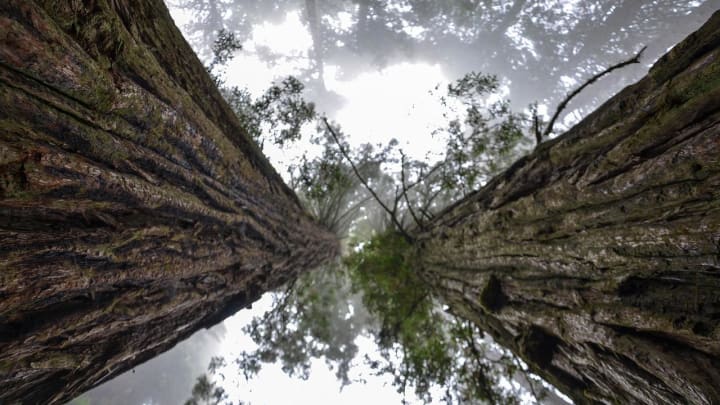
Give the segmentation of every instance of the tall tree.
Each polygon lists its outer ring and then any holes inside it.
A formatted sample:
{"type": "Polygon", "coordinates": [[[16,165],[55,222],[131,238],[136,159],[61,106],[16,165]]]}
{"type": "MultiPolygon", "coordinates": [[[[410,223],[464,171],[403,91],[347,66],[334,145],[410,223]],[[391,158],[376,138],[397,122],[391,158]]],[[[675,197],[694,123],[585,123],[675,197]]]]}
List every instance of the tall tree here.
{"type": "Polygon", "coordinates": [[[429,230],[418,237],[415,248],[423,277],[457,314],[473,321],[501,344],[520,356],[532,369],[580,403],[716,403],[720,397],[720,297],[720,142],[720,12],[716,12],[709,22],[660,59],[644,79],[622,91],[566,134],[543,144],[472,195],[445,210],[429,224],[429,230]]]}
{"type": "Polygon", "coordinates": [[[239,309],[249,305],[262,294],[337,253],[336,237],[314,224],[245,131],[176,27],[162,1],[92,0],[70,2],[11,0],[0,2],[0,399],[2,403],[60,403],[167,349],[196,330],[213,324],[239,309]]]}

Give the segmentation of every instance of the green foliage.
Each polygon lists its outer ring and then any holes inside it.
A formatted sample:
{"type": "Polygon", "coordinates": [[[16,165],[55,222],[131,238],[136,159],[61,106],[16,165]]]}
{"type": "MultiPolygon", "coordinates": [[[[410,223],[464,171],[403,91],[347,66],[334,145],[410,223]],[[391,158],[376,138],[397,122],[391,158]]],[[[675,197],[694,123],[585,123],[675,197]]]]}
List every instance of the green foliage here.
{"type": "Polygon", "coordinates": [[[218,88],[222,87],[224,82],[222,78],[224,71],[224,67],[228,62],[234,58],[236,52],[242,49],[241,41],[236,37],[234,32],[229,31],[223,28],[218,31],[217,36],[212,46],[212,50],[213,56],[210,64],[205,67],[218,88]]]}
{"type": "Polygon", "coordinates": [[[206,374],[204,374],[197,378],[196,384],[192,387],[192,396],[185,403],[185,405],[231,405],[231,402],[227,401],[228,397],[224,389],[211,380],[206,374]]]}
{"type": "Polygon", "coordinates": [[[523,114],[513,113],[508,100],[499,97],[500,83],[496,76],[470,72],[455,82],[448,85],[446,96],[441,97],[441,102],[447,109],[445,116],[449,119],[447,128],[435,130],[435,135],[443,136],[446,140],[446,147],[443,171],[444,187],[462,192],[452,197],[457,198],[477,188],[517,158],[530,138],[526,134],[532,133],[528,127],[528,118],[523,114]]]}
{"type": "Polygon", "coordinates": [[[380,321],[379,343],[384,347],[390,343],[386,339],[392,339],[401,334],[405,326],[411,324],[418,325],[422,323],[415,317],[424,315],[431,304],[428,286],[408,264],[406,258],[412,246],[401,235],[391,232],[383,232],[366,243],[362,243],[344,260],[350,271],[353,288],[363,293],[363,301],[367,309],[372,313],[381,314],[380,321]]]}
{"type": "Polygon", "coordinates": [[[218,35],[212,47],[212,51],[214,56],[211,66],[221,65],[226,63],[234,57],[234,53],[242,49],[241,41],[236,37],[235,33],[222,28],[218,33],[218,35]]]}
{"type": "Polygon", "coordinates": [[[336,375],[343,385],[350,383],[348,375],[351,363],[358,352],[354,340],[362,329],[365,315],[353,303],[352,293],[342,268],[335,267],[305,274],[299,278],[282,294],[277,297],[273,308],[260,317],[254,318],[244,330],[258,346],[256,350],[241,353],[236,363],[248,379],[260,370],[262,363],[279,361],[283,369],[288,375],[306,379],[309,375],[311,358],[324,358],[328,365],[336,369],[336,375]]]}
{"type": "MultiPolygon", "coordinates": [[[[365,306],[376,321],[377,326],[371,329],[380,350],[380,358],[367,358],[368,365],[379,373],[394,375],[394,386],[403,394],[408,386],[414,387],[415,396],[426,403],[432,401],[433,390],[444,388],[443,401],[447,403],[466,403],[480,400],[495,404],[517,404],[522,390],[518,387],[504,390],[499,383],[501,379],[512,380],[517,373],[525,373],[526,368],[509,352],[490,342],[474,324],[440,310],[440,306],[433,298],[430,284],[423,280],[412,262],[413,247],[399,234],[390,231],[378,234],[369,241],[361,244],[345,259],[354,289],[362,295],[365,306]]],[[[533,391],[544,392],[544,387],[529,385],[533,391]]]]}
{"type": "Polygon", "coordinates": [[[213,57],[212,62],[206,68],[248,134],[262,148],[267,139],[281,147],[290,142],[297,141],[300,137],[303,126],[315,119],[316,113],[314,104],[305,100],[302,96],[304,85],[297,78],[290,76],[279,82],[273,83],[259,98],[253,98],[248,89],[236,87],[225,87],[222,78],[225,65],[234,58],[235,53],[242,49],[241,41],[236,37],[235,33],[221,28],[212,47],[213,57]]]}
{"type": "MultiPolygon", "coordinates": [[[[419,230],[440,208],[479,186],[520,154],[525,137],[526,116],[512,112],[508,101],[499,98],[500,83],[495,76],[472,72],[447,87],[447,94],[440,99],[447,109],[448,127],[435,133],[445,137],[447,146],[442,160],[434,162],[408,159],[394,139],[378,147],[367,144],[351,149],[339,127],[321,124],[309,140],[323,149],[320,155],[310,158],[306,155],[289,167],[292,187],[315,218],[342,238],[350,234],[355,242],[343,262],[299,277],[275,297],[273,308],[251,322],[244,330],[258,346],[255,350],[242,352],[234,362],[248,379],[254,376],[266,362],[279,362],[287,374],[307,379],[313,358],[323,358],[344,386],[350,382],[350,369],[359,350],[355,342],[359,335],[372,335],[379,348],[379,354],[364,359],[375,373],[392,375],[395,387],[403,394],[412,386],[416,397],[429,403],[439,391],[446,403],[484,402],[514,404],[522,391],[500,388],[500,379],[513,380],[525,368],[505,350],[489,342],[475,326],[441,310],[441,306],[433,297],[431,287],[412,264],[412,237],[407,237],[410,229],[419,230]]],[[[317,117],[313,104],[302,99],[303,83],[292,77],[274,84],[256,100],[245,89],[223,88],[224,95],[249,134],[262,146],[268,140],[283,148],[299,140],[304,125],[317,117]]],[[[215,404],[227,399],[223,390],[203,375],[193,388],[193,398],[215,404]]],[[[213,49],[218,66],[228,61],[239,44],[232,35],[221,33],[213,49]]],[[[224,365],[224,361],[214,359],[209,368],[211,374],[224,365]]]]}
{"type": "Polygon", "coordinates": [[[297,79],[291,76],[278,83],[274,83],[260,97],[253,99],[252,95],[245,89],[235,87],[223,89],[224,96],[247,132],[262,148],[267,139],[281,147],[300,138],[302,129],[305,124],[313,121],[316,116],[315,107],[313,103],[305,101],[302,96],[304,85],[297,79]]]}
{"type": "Polygon", "coordinates": [[[384,365],[376,361],[370,361],[370,366],[395,376],[395,386],[403,393],[408,382],[414,385],[418,396],[430,399],[428,390],[432,384],[445,385],[451,372],[451,359],[448,353],[447,341],[439,325],[444,320],[433,309],[433,303],[428,286],[413,269],[408,262],[411,246],[402,236],[394,232],[385,232],[373,238],[347,257],[345,261],[350,271],[353,288],[362,293],[363,302],[370,313],[378,319],[379,327],[375,332],[376,342],[379,346],[384,365]],[[401,364],[394,364],[393,355],[398,345],[403,349],[401,364]]]}

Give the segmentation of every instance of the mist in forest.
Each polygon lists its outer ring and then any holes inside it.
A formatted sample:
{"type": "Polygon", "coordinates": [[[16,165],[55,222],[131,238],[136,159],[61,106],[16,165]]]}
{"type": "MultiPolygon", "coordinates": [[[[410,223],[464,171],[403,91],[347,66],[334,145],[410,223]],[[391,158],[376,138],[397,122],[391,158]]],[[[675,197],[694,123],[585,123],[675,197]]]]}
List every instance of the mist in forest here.
{"type": "MultiPolygon", "coordinates": [[[[270,80],[293,74],[305,85],[304,97],[315,104],[317,110],[343,125],[338,113],[353,102],[332,87],[335,82],[352,83],[373,72],[388,71],[398,66],[420,65],[436,67],[415,78],[419,92],[432,91],[438,80],[452,81],[474,71],[498,76],[501,95],[510,101],[514,110],[523,111],[536,102],[541,114],[548,118],[569,92],[603,69],[633,55],[647,45],[641,63],[629,66],[602,79],[575,98],[559,119],[556,133],[574,124],[618,91],[643,76],[658,57],[705,22],[720,5],[720,0],[692,1],[636,1],[548,0],[544,1],[466,0],[429,1],[423,0],[360,0],[344,1],[322,0],[165,0],[186,38],[206,65],[211,63],[215,41],[221,29],[232,32],[242,48],[233,62],[227,64],[223,72],[228,83],[237,78],[250,83],[254,77],[267,87],[268,76],[241,70],[252,61],[260,69],[278,75],[270,80]],[[262,34],[267,27],[286,24],[289,37],[265,38],[262,34]],[[296,40],[300,48],[290,46],[296,40]]],[[[94,389],[75,400],[71,404],[179,404],[188,398],[197,377],[205,372],[211,357],[218,354],[229,331],[224,323],[198,333],[166,353],[94,389]]],[[[428,134],[407,134],[400,142],[423,143],[428,134]]],[[[267,296],[254,309],[258,314],[269,307],[271,299],[267,296]]],[[[378,99],[389,98],[394,89],[389,82],[386,94],[376,94],[378,99]]],[[[352,111],[364,120],[374,120],[363,111],[352,111]]],[[[349,133],[349,139],[366,137],[370,134],[349,133]]],[[[356,298],[349,311],[362,311],[356,298]]],[[[546,403],[563,403],[556,397],[549,397],[546,403]]],[[[335,394],[340,384],[325,388],[335,394]]],[[[263,383],[251,381],[246,386],[263,383]]]]}

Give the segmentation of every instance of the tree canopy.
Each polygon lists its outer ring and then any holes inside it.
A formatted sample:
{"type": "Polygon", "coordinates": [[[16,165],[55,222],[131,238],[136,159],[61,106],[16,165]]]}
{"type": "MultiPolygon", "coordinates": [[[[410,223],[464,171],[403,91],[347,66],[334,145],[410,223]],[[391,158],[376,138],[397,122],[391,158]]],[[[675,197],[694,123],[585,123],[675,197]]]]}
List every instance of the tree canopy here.
{"type": "MultiPolygon", "coordinates": [[[[518,403],[524,395],[539,401],[551,392],[549,385],[533,375],[521,360],[489,339],[477,326],[451,313],[433,296],[432,288],[417,272],[411,256],[413,237],[440,209],[470,193],[531,148],[539,122],[536,114],[512,112],[510,101],[497,97],[500,81],[493,75],[471,72],[444,88],[439,100],[447,111],[448,125],[433,132],[446,141],[447,148],[438,160],[410,160],[392,139],[386,145],[363,145],[351,150],[340,127],[321,116],[310,140],[324,149],[320,155],[311,158],[306,155],[288,168],[292,186],[316,220],[347,240],[344,259],[298,278],[277,294],[273,308],[244,328],[259,348],[242,354],[233,361],[247,380],[260,370],[263,363],[279,361],[287,374],[307,379],[312,358],[324,358],[343,386],[350,383],[349,373],[358,351],[355,341],[359,335],[372,336],[380,350],[377,356],[361,359],[374,373],[393,375],[395,388],[404,395],[410,386],[421,401],[431,401],[438,390],[446,403],[485,401],[492,403],[518,403]]],[[[231,105],[261,146],[268,141],[287,148],[300,139],[300,128],[317,117],[313,106],[299,97],[304,86],[292,76],[271,87],[258,101],[253,101],[245,90],[234,88],[223,91],[231,105]],[[273,130],[291,120],[292,132],[273,130]],[[268,100],[285,100],[274,110],[268,100]]],[[[217,392],[207,376],[199,377],[192,398],[217,392]]],[[[214,48],[215,60],[228,59],[227,48],[235,46],[220,34],[214,48]]],[[[215,359],[211,365],[211,374],[218,369],[215,359]]]]}
{"type": "MultiPolygon", "coordinates": [[[[280,21],[288,11],[297,11],[312,34],[313,55],[297,55],[296,58],[306,58],[305,68],[298,78],[309,86],[309,96],[328,112],[335,108],[324,93],[323,76],[318,74],[325,65],[343,66],[340,74],[347,79],[356,76],[366,65],[385,66],[401,60],[419,60],[442,64],[451,76],[459,77],[472,70],[501,75],[510,87],[513,100],[521,106],[537,101],[546,106],[557,105],[567,91],[594,73],[597,66],[609,66],[627,55],[623,44],[648,45],[647,60],[655,60],[678,40],[672,34],[700,16],[707,16],[717,5],[713,0],[680,2],[668,0],[607,2],[598,0],[577,2],[573,8],[562,1],[457,0],[438,2],[398,0],[285,0],[279,1],[203,0],[175,0],[174,4],[194,15],[186,31],[193,33],[190,40],[201,55],[210,56],[214,34],[223,28],[234,32],[241,42],[251,37],[253,27],[263,23],[280,21]]],[[[612,94],[608,91],[597,91],[583,96],[576,114],[583,116],[612,94]]],[[[270,64],[281,63],[288,57],[263,48],[255,51],[270,64]]],[[[626,86],[641,69],[616,73],[614,80],[626,86]]]]}

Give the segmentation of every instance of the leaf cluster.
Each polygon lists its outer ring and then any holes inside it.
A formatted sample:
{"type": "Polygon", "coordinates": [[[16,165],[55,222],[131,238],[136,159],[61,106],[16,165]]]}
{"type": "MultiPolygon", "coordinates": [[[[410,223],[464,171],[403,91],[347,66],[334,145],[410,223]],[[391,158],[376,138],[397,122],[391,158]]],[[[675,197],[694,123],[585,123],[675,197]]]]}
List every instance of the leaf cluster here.
{"type": "Polygon", "coordinates": [[[336,369],[336,375],[343,385],[349,384],[348,372],[358,350],[354,340],[362,328],[363,317],[361,313],[354,310],[352,300],[347,299],[351,293],[341,269],[310,272],[295,281],[286,291],[278,296],[272,309],[261,316],[253,319],[243,330],[258,346],[256,350],[242,352],[235,362],[248,380],[259,371],[263,363],[271,363],[279,361],[284,372],[291,376],[307,379],[311,368],[311,360],[315,358],[324,358],[327,364],[336,369]]]}
{"type": "Polygon", "coordinates": [[[224,389],[215,382],[210,379],[206,373],[197,378],[196,382],[192,389],[191,397],[185,402],[185,405],[229,405],[232,403],[228,401],[228,396],[224,389]]]}
{"type": "Polygon", "coordinates": [[[434,395],[440,395],[444,403],[466,403],[517,404],[525,389],[511,383],[521,373],[532,392],[545,393],[544,387],[526,377],[526,367],[508,351],[494,344],[472,323],[442,310],[440,304],[434,300],[430,284],[423,279],[413,263],[413,247],[397,232],[388,231],[377,235],[367,242],[361,243],[345,259],[354,290],[361,294],[365,306],[377,323],[370,331],[379,347],[379,358],[366,358],[367,365],[379,374],[388,374],[394,376],[393,385],[404,395],[408,387],[413,387],[415,396],[425,402],[431,402],[434,395]],[[505,380],[511,388],[503,388],[500,380],[505,380]]]}
{"type": "Polygon", "coordinates": [[[278,83],[273,83],[259,98],[253,98],[247,89],[236,87],[223,89],[224,96],[247,132],[256,143],[262,148],[267,139],[281,147],[300,139],[302,130],[304,125],[313,121],[317,115],[314,104],[305,100],[302,96],[304,85],[297,79],[291,76],[278,83]]]}
{"type": "Polygon", "coordinates": [[[280,147],[300,139],[302,130],[304,125],[313,121],[317,117],[314,103],[306,101],[302,96],[305,85],[292,75],[278,82],[274,82],[260,97],[254,98],[247,89],[234,86],[226,87],[222,78],[226,64],[233,59],[236,53],[242,49],[242,44],[234,32],[222,28],[218,33],[212,47],[213,58],[210,64],[206,68],[249,136],[262,148],[265,142],[269,140],[280,147]]]}
{"type": "Polygon", "coordinates": [[[496,76],[474,72],[470,72],[447,87],[447,94],[440,99],[447,112],[443,114],[448,120],[447,127],[435,130],[433,135],[444,137],[446,144],[443,175],[443,188],[459,190],[459,194],[453,197],[458,198],[476,189],[518,157],[528,143],[528,119],[524,113],[516,113],[511,110],[509,101],[499,96],[500,83],[496,76]]]}

